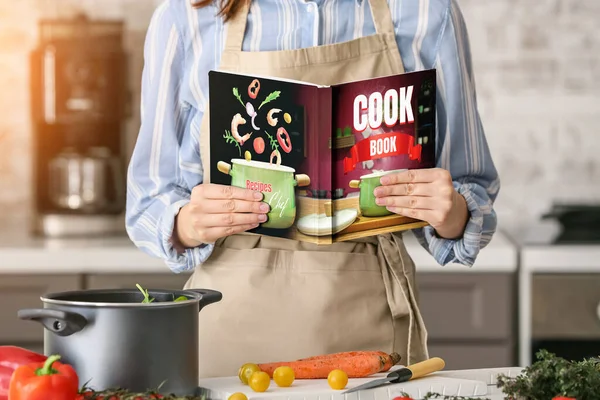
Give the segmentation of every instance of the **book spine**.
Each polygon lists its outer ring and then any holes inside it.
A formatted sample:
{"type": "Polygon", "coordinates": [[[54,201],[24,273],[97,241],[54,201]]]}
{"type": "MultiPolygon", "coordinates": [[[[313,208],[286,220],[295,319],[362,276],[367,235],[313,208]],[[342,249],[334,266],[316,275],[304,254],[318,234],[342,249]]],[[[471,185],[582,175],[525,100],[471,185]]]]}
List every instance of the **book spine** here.
{"type": "MultiPolygon", "coordinates": [[[[318,116],[319,126],[318,131],[321,138],[320,143],[325,143],[317,150],[321,153],[325,152],[329,154],[319,154],[319,160],[329,160],[329,163],[320,162],[320,170],[321,182],[325,176],[330,184],[322,189],[327,189],[332,196],[330,200],[331,204],[330,211],[333,212],[335,208],[333,204],[334,175],[333,140],[333,116],[334,112],[333,99],[333,87],[322,87],[318,89],[318,116]]],[[[333,234],[326,238],[326,244],[333,243],[333,234]]],[[[333,232],[333,217],[332,220],[332,230],[333,232]]]]}

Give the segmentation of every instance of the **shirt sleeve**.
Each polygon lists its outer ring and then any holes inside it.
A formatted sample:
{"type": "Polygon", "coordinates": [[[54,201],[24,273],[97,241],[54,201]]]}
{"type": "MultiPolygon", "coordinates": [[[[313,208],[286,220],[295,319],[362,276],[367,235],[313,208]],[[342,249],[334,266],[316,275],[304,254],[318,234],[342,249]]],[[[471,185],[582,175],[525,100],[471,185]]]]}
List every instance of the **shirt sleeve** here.
{"type": "Polygon", "coordinates": [[[478,110],[475,85],[471,61],[470,46],[464,18],[455,0],[451,0],[444,29],[440,37],[435,63],[437,74],[437,166],[451,172],[455,189],[465,198],[470,216],[463,237],[456,240],[448,240],[439,237],[430,225],[414,231],[415,235],[423,247],[430,252],[439,264],[457,263],[467,266],[473,266],[480,250],[490,242],[496,230],[497,220],[493,205],[500,188],[500,181],[491,156],[478,110]]]}
{"type": "Polygon", "coordinates": [[[178,253],[171,240],[175,218],[181,208],[190,201],[191,188],[186,187],[179,164],[179,157],[183,134],[187,121],[191,116],[190,106],[180,100],[180,88],[184,73],[185,50],[180,33],[168,1],[166,1],[154,11],[147,33],[144,48],[144,64],[141,87],[141,125],[137,140],[128,169],[126,220],[126,228],[129,236],[136,246],[149,255],[163,259],[171,270],[176,273],[191,270],[206,259],[212,251],[212,245],[205,245],[178,253]]]}

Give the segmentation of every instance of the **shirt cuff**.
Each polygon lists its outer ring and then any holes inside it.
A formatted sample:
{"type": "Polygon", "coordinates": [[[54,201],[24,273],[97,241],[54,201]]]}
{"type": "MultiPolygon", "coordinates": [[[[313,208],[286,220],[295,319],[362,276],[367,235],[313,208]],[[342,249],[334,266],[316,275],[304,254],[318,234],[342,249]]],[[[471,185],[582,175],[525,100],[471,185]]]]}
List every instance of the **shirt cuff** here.
{"type": "Polygon", "coordinates": [[[456,263],[470,267],[472,267],[477,257],[482,246],[482,237],[484,217],[482,208],[467,185],[454,182],[454,187],[458,193],[462,195],[465,199],[470,216],[461,239],[445,239],[438,236],[433,227],[429,226],[414,230],[414,234],[422,246],[429,251],[438,263],[443,266],[452,263],[456,263]]]}
{"type": "Polygon", "coordinates": [[[163,250],[167,256],[166,263],[170,270],[175,273],[179,273],[194,270],[196,266],[202,264],[211,254],[215,244],[204,244],[194,248],[188,248],[182,253],[178,253],[172,244],[171,239],[173,234],[175,219],[181,208],[189,203],[189,199],[183,199],[168,206],[163,214],[159,225],[160,229],[160,234],[162,241],[163,250]]]}

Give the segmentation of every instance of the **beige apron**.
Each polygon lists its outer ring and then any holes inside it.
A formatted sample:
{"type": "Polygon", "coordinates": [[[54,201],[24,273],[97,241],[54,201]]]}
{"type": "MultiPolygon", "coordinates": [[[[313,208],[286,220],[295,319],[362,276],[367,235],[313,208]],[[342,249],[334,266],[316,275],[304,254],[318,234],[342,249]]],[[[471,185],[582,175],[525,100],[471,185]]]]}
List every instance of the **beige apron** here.
{"type": "MultiPolygon", "coordinates": [[[[286,239],[245,233],[217,240],[214,251],[207,261],[196,268],[185,288],[210,288],[223,292],[223,301],[206,308],[200,313],[199,345],[200,377],[231,376],[246,362],[263,362],[292,360],[314,355],[353,350],[377,350],[401,353],[403,364],[417,362],[428,358],[426,330],[417,305],[414,264],[406,251],[401,234],[387,234],[355,241],[323,246],[286,239]]],[[[386,0],[369,0],[377,34],[342,43],[287,51],[259,52],[242,52],[248,9],[246,4],[229,23],[227,38],[220,69],[226,71],[299,80],[326,85],[403,73],[404,69],[395,38],[392,19],[386,0]]],[[[209,181],[208,107],[201,128],[201,155],[204,163],[205,181],[209,181]]]]}

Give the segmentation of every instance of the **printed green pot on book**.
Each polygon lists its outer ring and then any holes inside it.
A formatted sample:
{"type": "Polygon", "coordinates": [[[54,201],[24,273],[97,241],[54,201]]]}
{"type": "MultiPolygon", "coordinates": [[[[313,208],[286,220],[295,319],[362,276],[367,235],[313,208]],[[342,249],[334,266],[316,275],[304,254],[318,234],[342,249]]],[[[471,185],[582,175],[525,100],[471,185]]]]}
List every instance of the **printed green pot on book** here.
{"type": "Polygon", "coordinates": [[[295,175],[295,170],[290,167],[258,161],[239,159],[232,159],[230,164],[222,161],[218,162],[217,167],[219,171],[232,177],[231,185],[252,190],[260,191],[264,196],[264,202],[268,203],[270,207],[266,222],[262,223],[260,227],[279,229],[286,229],[292,226],[296,217],[296,199],[295,186],[301,187],[310,185],[310,179],[307,175],[301,174],[295,175]]]}
{"type": "Polygon", "coordinates": [[[376,204],[376,198],[374,194],[375,187],[381,186],[380,180],[382,176],[389,174],[405,171],[405,169],[399,169],[401,170],[396,170],[377,172],[361,176],[359,180],[352,180],[348,183],[350,188],[360,189],[359,198],[359,206],[362,215],[366,217],[380,217],[393,214],[384,206],[380,206],[376,204]]]}

